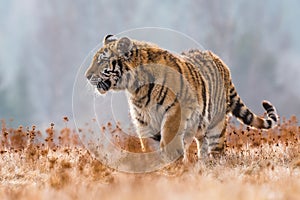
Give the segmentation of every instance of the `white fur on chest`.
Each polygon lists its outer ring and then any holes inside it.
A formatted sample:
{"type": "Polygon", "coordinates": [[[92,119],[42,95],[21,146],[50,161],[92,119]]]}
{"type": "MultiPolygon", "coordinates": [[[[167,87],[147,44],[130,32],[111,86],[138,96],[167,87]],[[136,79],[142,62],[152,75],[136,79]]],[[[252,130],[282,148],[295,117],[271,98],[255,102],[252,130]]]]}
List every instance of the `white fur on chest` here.
{"type": "MultiPolygon", "coordinates": [[[[160,132],[162,127],[163,119],[165,115],[169,115],[171,113],[166,113],[165,107],[160,107],[162,106],[157,107],[156,105],[149,105],[146,107],[138,108],[134,105],[129,101],[130,114],[134,124],[137,132],[140,137],[145,138],[149,137],[154,136],[161,133],[160,132]],[[139,121],[138,123],[137,117],[141,118],[143,121],[147,123],[147,125],[141,125],[139,121]]],[[[181,118],[181,122],[179,123],[184,123],[185,125],[184,124],[185,129],[191,129],[193,125],[194,127],[199,121],[199,107],[195,106],[191,108],[192,105],[190,105],[189,108],[182,107],[181,118]]]]}
{"type": "Polygon", "coordinates": [[[163,110],[159,107],[158,110],[156,105],[149,105],[146,107],[138,108],[129,101],[129,105],[131,117],[138,133],[140,137],[145,138],[153,136],[160,134],[162,120],[163,118],[163,110]],[[141,125],[140,121],[139,123],[137,119],[138,118],[139,118],[143,120],[146,124],[147,125],[141,125]]]}

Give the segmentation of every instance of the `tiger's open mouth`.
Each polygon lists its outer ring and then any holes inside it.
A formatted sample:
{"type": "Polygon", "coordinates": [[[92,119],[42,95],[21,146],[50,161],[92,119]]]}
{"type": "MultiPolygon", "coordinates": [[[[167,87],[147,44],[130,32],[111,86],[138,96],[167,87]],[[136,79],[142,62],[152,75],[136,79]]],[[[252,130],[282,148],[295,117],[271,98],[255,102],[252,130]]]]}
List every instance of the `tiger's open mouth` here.
{"type": "Polygon", "coordinates": [[[107,80],[103,80],[98,82],[97,85],[97,89],[101,89],[105,91],[108,91],[110,89],[111,85],[111,82],[108,78],[107,80]]]}
{"type": "Polygon", "coordinates": [[[112,84],[110,79],[109,78],[104,80],[105,79],[103,79],[98,76],[90,76],[92,77],[87,77],[91,85],[95,86],[101,94],[105,93],[106,92],[110,89],[112,84]]]}

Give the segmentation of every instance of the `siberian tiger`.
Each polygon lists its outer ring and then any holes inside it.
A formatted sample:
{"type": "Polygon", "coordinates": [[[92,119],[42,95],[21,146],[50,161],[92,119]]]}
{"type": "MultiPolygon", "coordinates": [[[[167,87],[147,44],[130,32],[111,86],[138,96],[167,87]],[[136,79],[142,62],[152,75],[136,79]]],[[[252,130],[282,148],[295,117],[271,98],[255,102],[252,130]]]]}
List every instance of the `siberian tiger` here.
{"type": "Polygon", "coordinates": [[[263,101],[262,105],[267,114],[266,118],[259,117],[246,107],[237,93],[232,82],[229,69],[221,59],[210,51],[190,50],[179,55],[161,48],[156,45],[146,42],[134,40],[124,37],[118,39],[112,35],[107,35],[103,41],[103,46],[96,52],[90,65],[85,74],[90,83],[102,94],[112,90],[125,90],[127,94],[131,116],[134,122],[139,137],[151,137],[159,142],[161,150],[173,158],[183,154],[185,161],[189,146],[195,138],[198,148],[198,157],[215,154],[223,151],[226,126],[226,115],[231,114],[246,125],[260,129],[268,129],[274,127],[277,123],[278,117],[274,106],[267,101],[263,101]]]}

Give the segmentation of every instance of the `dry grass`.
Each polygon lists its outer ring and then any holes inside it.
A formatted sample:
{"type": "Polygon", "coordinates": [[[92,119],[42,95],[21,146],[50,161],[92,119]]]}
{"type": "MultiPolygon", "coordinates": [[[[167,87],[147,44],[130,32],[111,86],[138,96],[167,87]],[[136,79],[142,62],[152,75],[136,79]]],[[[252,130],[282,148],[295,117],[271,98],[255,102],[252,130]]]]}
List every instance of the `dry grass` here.
{"type": "MultiPolygon", "coordinates": [[[[180,160],[165,168],[155,172],[144,174],[129,174],[116,171],[103,165],[98,161],[92,158],[88,151],[84,149],[74,131],[67,127],[58,132],[53,124],[45,131],[47,138],[34,126],[30,128],[26,127],[21,127],[14,129],[6,126],[5,121],[1,123],[0,148],[0,199],[131,199],[231,199],[300,199],[300,128],[295,117],[284,121],[281,125],[270,131],[259,131],[231,125],[227,128],[226,153],[220,159],[210,160],[205,163],[200,161],[196,162],[195,157],[196,148],[193,144],[190,150],[190,165],[184,167],[180,160]]],[[[116,141],[121,147],[133,151],[140,151],[137,138],[127,138],[116,141]]],[[[64,119],[67,124],[68,119],[64,119]]]]}

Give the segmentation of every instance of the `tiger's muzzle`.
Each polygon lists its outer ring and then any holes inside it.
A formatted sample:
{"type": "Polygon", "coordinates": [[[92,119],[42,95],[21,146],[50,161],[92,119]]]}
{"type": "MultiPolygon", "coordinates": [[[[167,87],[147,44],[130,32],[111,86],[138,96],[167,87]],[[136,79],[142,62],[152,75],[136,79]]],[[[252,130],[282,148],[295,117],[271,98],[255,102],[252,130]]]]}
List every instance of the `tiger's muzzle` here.
{"type": "Polygon", "coordinates": [[[110,89],[112,84],[111,83],[110,79],[109,78],[105,79],[102,78],[96,75],[90,75],[92,76],[87,76],[88,81],[99,90],[100,93],[104,93],[110,89]]]}

